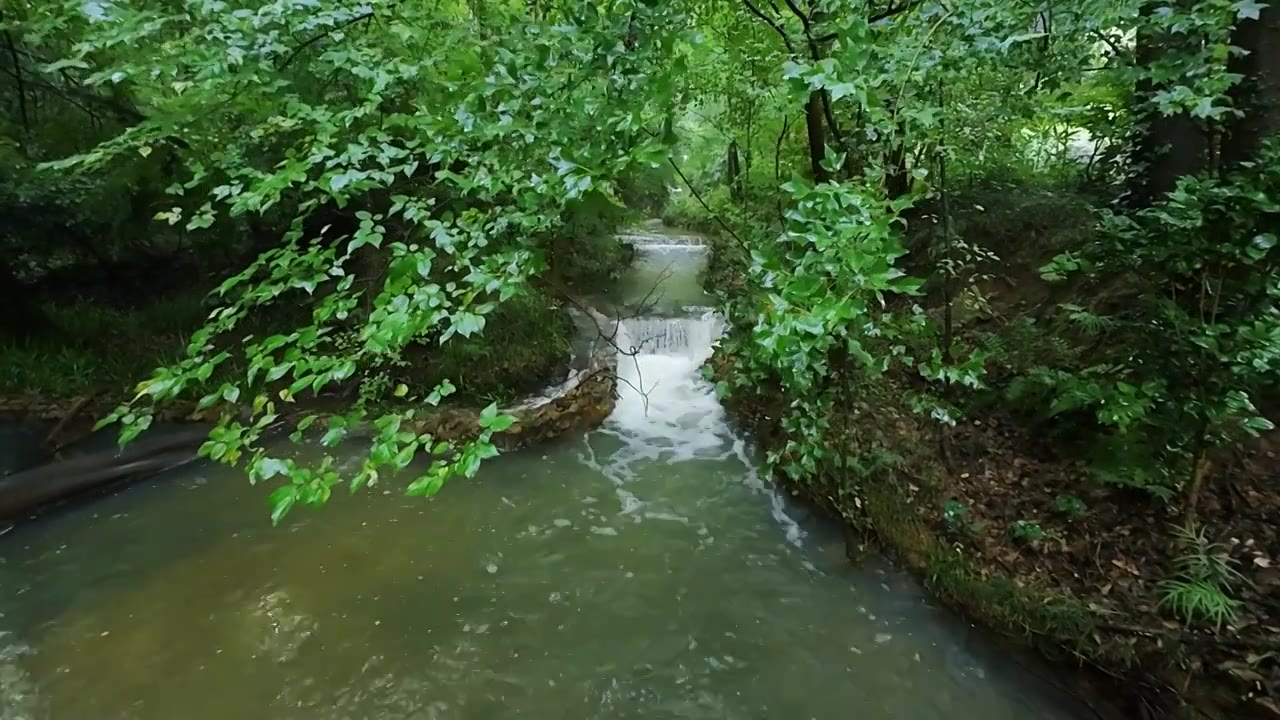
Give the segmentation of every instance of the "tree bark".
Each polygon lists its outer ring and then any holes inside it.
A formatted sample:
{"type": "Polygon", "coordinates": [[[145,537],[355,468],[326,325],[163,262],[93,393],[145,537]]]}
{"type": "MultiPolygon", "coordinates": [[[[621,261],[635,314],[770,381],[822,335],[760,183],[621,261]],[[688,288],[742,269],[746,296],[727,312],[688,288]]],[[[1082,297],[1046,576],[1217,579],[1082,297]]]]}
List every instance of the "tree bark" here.
{"type": "MultiPolygon", "coordinates": [[[[1136,83],[1134,100],[1140,122],[1133,150],[1135,166],[1130,178],[1129,203],[1136,208],[1146,207],[1158,201],[1174,188],[1181,177],[1202,172],[1207,167],[1209,144],[1203,127],[1187,113],[1164,115],[1149,104],[1160,89],[1148,78],[1144,77],[1136,83]]],[[[1178,51],[1178,41],[1148,27],[1141,27],[1136,42],[1136,61],[1139,69],[1149,66],[1178,51]]],[[[1143,8],[1144,17],[1149,17],[1153,7],[1149,4],[1143,8]]]]}
{"type": "Polygon", "coordinates": [[[27,144],[31,129],[31,120],[27,105],[27,92],[24,79],[24,72],[18,53],[16,42],[11,34],[7,31],[3,33],[13,67],[13,76],[15,80],[18,110],[22,128],[22,132],[18,139],[19,148],[25,154],[27,150],[27,144]]]}
{"type": "MultiPolygon", "coordinates": [[[[832,132],[838,132],[826,93],[821,89],[810,93],[805,106],[806,125],[812,178],[818,183],[830,181],[830,175],[823,166],[825,156],[827,120],[831,120],[832,132]]],[[[814,20],[792,0],[784,0],[787,7],[803,26],[805,43],[811,58],[816,64],[821,58],[820,45],[829,39],[813,37],[812,30],[814,20]]],[[[780,38],[789,55],[798,56],[797,50],[780,19],[771,16],[750,0],[741,0],[750,13],[773,29],[780,38]]],[[[771,3],[775,12],[781,14],[776,5],[771,3]]]]}
{"type": "Polygon", "coordinates": [[[1273,2],[1262,10],[1258,19],[1244,19],[1233,31],[1231,44],[1244,52],[1232,56],[1228,64],[1229,72],[1241,74],[1244,79],[1232,89],[1231,96],[1235,107],[1244,114],[1229,124],[1222,146],[1223,169],[1229,169],[1256,157],[1264,141],[1280,132],[1280,6],[1273,2]]]}
{"type": "Polygon", "coordinates": [[[900,141],[896,141],[888,153],[885,180],[885,187],[887,195],[891,199],[899,198],[907,194],[910,189],[910,177],[906,160],[906,148],[900,141]]]}
{"type": "Polygon", "coordinates": [[[827,171],[823,166],[826,145],[823,101],[821,91],[813,91],[809,96],[805,107],[806,127],[808,135],[808,143],[812,174],[814,181],[818,183],[826,182],[830,179],[827,171]]]}
{"type": "Polygon", "coordinates": [[[726,161],[726,181],[729,187],[731,196],[734,200],[741,200],[742,193],[741,178],[742,169],[738,144],[736,140],[730,142],[728,147],[726,161]]]}

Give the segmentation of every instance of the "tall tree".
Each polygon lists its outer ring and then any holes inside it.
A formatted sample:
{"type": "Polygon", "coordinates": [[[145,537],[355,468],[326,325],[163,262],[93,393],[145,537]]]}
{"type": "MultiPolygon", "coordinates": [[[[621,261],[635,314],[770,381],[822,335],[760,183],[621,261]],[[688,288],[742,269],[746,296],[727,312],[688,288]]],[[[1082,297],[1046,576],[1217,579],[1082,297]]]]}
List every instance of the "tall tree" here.
{"type": "MultiPolygon", "coordinates": [[[[1130,177],[1129,202],[1135,208],[1147,207],[1172,191],[1181,177],[1202,172],[1208,165],[1209,140],[1202,125],[1193,117],[1188,109],[1160,100],[1184,79],[1179,76],[1183,56],[1193,51],[1198,39],[1183,33],[1174,33],[1160,17],[1169,7],[1151,0],[1146,0],[1142,5],[1136,37],[1135,67],[1137,74],[1133,97],[1134,113],[1137,118],[1135,139],[1132,150],[1133,166],[1130,177]]],[[[1175,6],[1184,9],[1190,4],[1187,0],[1180,0],[1175,6]]]]}
{"type": "Polygon", "coordinates": [[[1228,65],[1229,71],[1240,76],[1240,81],[1232,88],[1231,96],[1236,109],[1240,114],[1229,125],[1221,147],[1224,167],[1232,167],[1255,158],[1263,142],[1280,132],[1280,8],[1273,2],[1260,8],[1253,4],[1244,12],[1232,35],[1232,44],[1235,50],[1228,65]]]}

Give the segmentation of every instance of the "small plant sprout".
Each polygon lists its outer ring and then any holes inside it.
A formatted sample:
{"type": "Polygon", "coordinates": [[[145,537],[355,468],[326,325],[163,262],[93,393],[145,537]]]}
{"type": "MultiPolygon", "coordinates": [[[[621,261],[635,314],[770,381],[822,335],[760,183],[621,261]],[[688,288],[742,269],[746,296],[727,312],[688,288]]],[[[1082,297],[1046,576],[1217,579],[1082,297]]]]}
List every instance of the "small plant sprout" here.
{"type": "Polygon", "coordinates": [[[1087,511],[1087,506],[1084,501],[1074,494],[1059,494],[1055,499],[1053,505],[1054,511],[1062,516],[1069,521],[1075,521],[1082,517],[1087,511]]]}
{"type": "Polygon", "coordinates": [[[1198,622],[1211,623],[1216,630],[1234,621],[1241,604],[1229,595],[1232,586],[1247,582],[1243,575],[1236,570],[1225,545],[1210,540],[1205,529],[1192,523],[1175,529],[1176,542],[1182,554],[1175,560],[1176,575],[1160,583],[1161,598],[1159,605],[1185,621],[1188,626],[1198,622]]]}
{"type": "Polygon", "coordinates": [[[1045,532],[1037,522],[1025,520],[1017,520],[1009,528],[1009,535],[1015,540],[1019,542],[1028,544],[1043,541],[1047,536],[1045,532]]]}

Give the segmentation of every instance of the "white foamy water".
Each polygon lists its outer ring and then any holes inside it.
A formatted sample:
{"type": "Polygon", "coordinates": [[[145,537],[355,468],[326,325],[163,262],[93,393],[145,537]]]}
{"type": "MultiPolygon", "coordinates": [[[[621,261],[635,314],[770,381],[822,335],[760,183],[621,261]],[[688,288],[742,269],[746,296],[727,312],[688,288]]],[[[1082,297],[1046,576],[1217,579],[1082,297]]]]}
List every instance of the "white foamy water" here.
{"type": "Polygon", "coordinates": [[[0,631],[0,720],[36,720],[38,700],[35,688],[23,666],[23,658],[31,653],[30,648],[23,644],[11,642],[12,638],[9,633],[0,631]]]}
{"type": "Polygon", "coordinates": [[[705,242],[700,236],[680,234],[669,232],[660,233],[640,231],[630,231],[618,234],[618,238],[624,242],[640,247],[680,247],[687,248],[704,246],[705,242]]]}
{"type": "Polygon", "coordinates": [[[624,351],[634,350],[639,355],[653,355],[684,359],[700,366],[711,355],[715,341],[723,330],[723,321],[714,311],[694,309],[699,315],[692,317],[660,317],[625,319],[620,324],[617,343],[624,351]]]}
{"type": "Polygon", "coordinates": [[[623,285],[625,300],[652,314],[620,320],[614,340],[618,348],[618,403],[601,431],[623,443],[602,463],[589,446],[584,461],[614,482],[621,513],[640,522],[646,520],[689,521],[684,516],[656,508],[664,504],[664,498],[633,482],[656,464],[690,463],[698,460],[731,464],[740,468],[737,481],[769,499],[769,512],[788,544],[799,546],[805,533],[787,513],[785,500],[771,485],[762,481],[747,445],[731,430],[725,410],[701,372],[725,326],[723,318],[708,305],[710,297],[698,282],[709,251],[701,237],[664,231],[637,230],[618,236],[636,247],[637,259],[623,285]]]}
{"type": "Polygon", "coordinates": [[[636,456],[655,459],[661,456],[674,462],[702,457],[726,458],[732,453],[732,436],[726,422],[725,411],[715,396],[711,385],[701,376],[700,367],[709,358],[724,323],[712,311],[698,317],[686,318],[642,318],[623,321],[617,344],[622,350],[618,357],[619,399],[607,427],[634,448],[636,456]]]}

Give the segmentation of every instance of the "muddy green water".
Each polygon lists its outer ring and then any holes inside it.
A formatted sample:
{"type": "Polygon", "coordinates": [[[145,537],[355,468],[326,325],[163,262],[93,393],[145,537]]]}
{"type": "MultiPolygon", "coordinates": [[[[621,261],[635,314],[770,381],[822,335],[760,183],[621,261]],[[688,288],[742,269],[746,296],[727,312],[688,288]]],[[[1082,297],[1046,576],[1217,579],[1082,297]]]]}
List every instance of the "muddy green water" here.
{"type": "Polygon", "coordinates": [[[433,501],[403,498],[394,486],[337,499],[321,512],[295,512],[281,529],[269,526],[264,488],[252,488],[234,473],[204,464],[189,467],[14,529],[0,538],[0,720],[461,719],[934,719],[1012,720],[1085,718],[1066,694],[1047,683],[1045,668],[983,642],[961,619],[928,604],[915,582],[882,562],[850,566],[837,530],[790,506],[762,482],[751,447],[730,429],[713,392],[696,374],[719,327],[695,281],[702,250],[650,238],[621,296],[634,302],[664,278],[655,316],[625,322],[621,341],[644,348],[619,371],[648,397],[624,389],[617,411],[602,429],[492,461],[474,482],[453,482],[433,501]]]}

